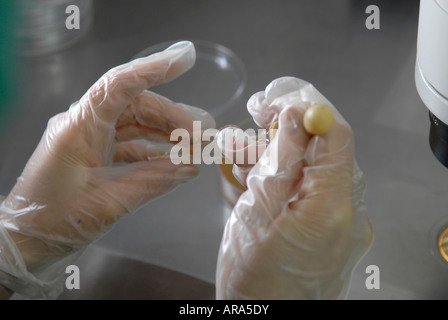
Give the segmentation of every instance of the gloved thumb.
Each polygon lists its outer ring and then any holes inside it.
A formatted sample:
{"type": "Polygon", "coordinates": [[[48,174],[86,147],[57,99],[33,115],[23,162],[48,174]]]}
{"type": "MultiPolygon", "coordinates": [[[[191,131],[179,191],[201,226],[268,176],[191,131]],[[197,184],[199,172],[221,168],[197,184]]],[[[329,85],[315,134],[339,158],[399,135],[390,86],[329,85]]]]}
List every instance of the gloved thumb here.
{"type": "Polygon", "coordinates": [[[269,213],[274,214],[281,212],[284,206],[297,197],[297,192],[299,184],[302,178],[302,170],[305,164],[304,159],[308,143],[310,136],[303,130],[302,121],[304,110],[292,106],[282,110],[279,116],[279,128],[274,138],[270,143],[268,147],[249,174],[247,180],[247,185],[250,193],[252,193],[255,204],[269,213]]]}

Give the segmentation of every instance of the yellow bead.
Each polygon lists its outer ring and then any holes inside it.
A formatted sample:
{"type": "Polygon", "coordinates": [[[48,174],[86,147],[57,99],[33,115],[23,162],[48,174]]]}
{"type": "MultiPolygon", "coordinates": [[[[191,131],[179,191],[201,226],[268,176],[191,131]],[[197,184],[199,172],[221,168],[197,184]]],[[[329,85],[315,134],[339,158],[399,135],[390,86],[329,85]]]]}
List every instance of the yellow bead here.
{"type": "Polygon", "coordinates": [[[332,109],[328,106],[324,104],[314,104],[306,110],[303,120],[303,124],[305,129],[308,134],[313,135],[322,135],[328,132],[332,127],[334,123],[334,115],[332,109]]]}

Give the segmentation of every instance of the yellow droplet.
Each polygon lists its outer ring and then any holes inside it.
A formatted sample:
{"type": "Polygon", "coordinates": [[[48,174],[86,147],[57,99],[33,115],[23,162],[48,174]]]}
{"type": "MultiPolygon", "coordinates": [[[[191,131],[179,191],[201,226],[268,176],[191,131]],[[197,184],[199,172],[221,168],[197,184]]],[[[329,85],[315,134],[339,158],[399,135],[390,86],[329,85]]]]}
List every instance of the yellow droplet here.
{"type": "Polygon", "coordinates": [[[272,140],[273,140],[279,127],[277,121],[273,122],[269,128],[269,139],[272,140]]]}
{"type": "Polygon", "coordinates": [[[307,109],[304,115],[303,122],[304,127],[307,133],[313,135],[321,135],[327,133],[332,127],[334,123],[334,114],[331,108],[324,104],[318,104],[313,105],[307,109]]]}

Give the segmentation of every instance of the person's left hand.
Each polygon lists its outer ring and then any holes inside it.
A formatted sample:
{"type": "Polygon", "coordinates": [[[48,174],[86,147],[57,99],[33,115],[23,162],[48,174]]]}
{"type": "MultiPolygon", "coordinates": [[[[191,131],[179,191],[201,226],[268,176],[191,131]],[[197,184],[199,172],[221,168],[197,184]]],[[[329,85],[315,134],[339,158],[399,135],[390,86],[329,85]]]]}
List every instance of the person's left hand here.
{"type": "Polygon", "coordinates": [[[193,120],[201,120],[204,127],[214,127],[214,119],[204,110],[177,103],[145,90],[152,86],[172,80],[191,68],[195,61],[195,49],[191,42],[180,42],[161,52],[111,69],[92,86],[83,97],[66,111],[51,118],[42,139],[10,194],[0,206],[0,251],[3,255],[0,262],[0,282],[13,290],[21,290],[32,296],[48,296],[52,286],[43,284],[32,286],[28,281],[63,257],[80,250],[103,234],[123,215],[134,212],[145,203],[162,195],[197,176],[198,168],[192,165],[174,165],[169,159],[151,158],[161,153],[133,140],[169,141],[171,130],[182,127],[192,132],[193,120]],[[113,162],[128,163],[114,166],[113,162]]]}

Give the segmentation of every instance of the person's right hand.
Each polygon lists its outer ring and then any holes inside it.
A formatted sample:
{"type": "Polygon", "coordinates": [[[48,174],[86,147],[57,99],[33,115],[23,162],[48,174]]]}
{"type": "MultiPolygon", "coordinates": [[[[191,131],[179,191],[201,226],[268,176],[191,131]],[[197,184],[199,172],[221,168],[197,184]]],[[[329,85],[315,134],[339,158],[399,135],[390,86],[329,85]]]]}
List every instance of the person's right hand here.
{"type": "MultiPolygon", "coordinates": [[[[366,213],[363,197],[365,189],[363,174],[356,165],[352,129],[326,98],[319,93],[311,84],[296,78],[284,77],[273,81],[265,90],[252,96],[248,103],[249,111],[259,126],[266,129],[275,121],[279,121],[279,128],[274,138],[255,166],[251,168],[247,176],[243,174],[238,179],[249,188],[239,199],[226,225],[218,259],[216,279],[217,299],[328,299],[343,298],[346,294],[353,269],[372,243],[373,235],[366,213]],[[336,117],[334,127],[327,133],[320,136],[309,136],[303,128],[302,120],[306,109],[315,103],[323,103],[332,107],[336,117]]],[[[224,151],[229,159],[229,150],[224,151]]]]}

